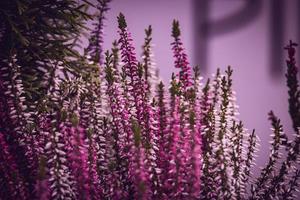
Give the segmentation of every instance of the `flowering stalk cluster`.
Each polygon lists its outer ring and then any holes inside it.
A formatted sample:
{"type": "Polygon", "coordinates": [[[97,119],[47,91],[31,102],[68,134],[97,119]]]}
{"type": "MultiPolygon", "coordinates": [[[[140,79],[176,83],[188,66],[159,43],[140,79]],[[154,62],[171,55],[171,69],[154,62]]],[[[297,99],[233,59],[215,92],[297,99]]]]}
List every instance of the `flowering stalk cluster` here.
{"type": "Polygon", "coordinates": [[[279,119],[273,112],[268,113],[273,132],[269,159],[257,178],[253,177],[252,172],[259,140],[254,131],[248,132],[239,119],[232,77],[233,71],[229,66],[223,74],[219,69],[212,79],[203,84],[198,67],[194,67],[194,76],[182,43],[179,22],[174,20],[172,30],[174,40],[171,44],[174,58],[174,68],[180,69],[176,75],[172,75],[168,91],[162,81],[158,82],[152,49],[152,26],[147,27],[141,63],[135,52],[133,41],[123,14],[118,15],[119,39],[113,43],[113,48],[102,56],[103,26],[104,13],[108,10],[108,0],[99,0],[98,24],[92,33],[89,46],[85,51],[87,67],[78,76],[64,75],[64,62],[58,62],[50,59],[48,64],[52,69],[44,73],[47,79],[45,96],[37,102],[26,103],[26,97],[22,80],[22,71],[15,54],[11,54],[6,60],[0,60],[0,199],[85,199],[89,200],[108,199],[139,199],[143,200],[154,199],[228,199],[294,199],[299,185],[299,157],[300,151],[299,116],[299,92],[295,61],[295,44],[291,42],[287,48],[289,56],[287,76],[287,82],[289,89],[289,108],[295,132],[295,139],[289,139],[285,133],[279,119]]]}

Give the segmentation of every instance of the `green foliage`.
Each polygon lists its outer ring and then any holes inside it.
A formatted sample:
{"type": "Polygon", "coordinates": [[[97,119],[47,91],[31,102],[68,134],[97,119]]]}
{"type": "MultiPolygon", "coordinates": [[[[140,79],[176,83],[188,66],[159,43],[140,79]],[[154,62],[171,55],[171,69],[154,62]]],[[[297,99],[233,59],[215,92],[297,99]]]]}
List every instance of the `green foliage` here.
{"type": "Polygon", "coordinates": [[[179,25],[179,21],[177,20],[173,20],[172,29],[172,37],[177,38],[179,37],[181,33],[180,30],[179,25]]]}
{"type": "Polygon", "coordinates": [[[289,97],[288,102],[289,100],[289,111],[293,125],[294,131],[295,129],[296,134],[298,133],[298,129],[300,126],[300,97],[299,82],[297,77],[298,73],[298,69],[296,65],[295,55],[296,51],[295,48],[299,45],[293,42],[291,40],[289,44],[285,48],[288,52],[288,58],[290,58],[286,61],[287,63],[287,71],[286,76],[287,80],[286,84],[287,84],[289,90],[288,91],[289,97]]]}
{"type": "Polygon", "coordinates": [[[106,51],[105,56],[105,61],[106,59],[105,63],[106,67],[105,65],[105,76],[106,80],[110,86],[111,85],[112,85],[114,81],[113,69],[112,68],[113,58],[112,60],[113,54],[110,54],[109,51],[106,51]]]}
{"type": "Polygon", "coordinates": [[[118,17],[118,22],[119,26],[118,27],[122,30],[126,28],[127,28],[127,24],[125,18],[125,17],[121,12],[118,17]]]}
{"type": "Polygon", "coordinates": [[[142,138],[141,137],[141,128],[137,121],[136,120],[132,120],[131,122],[131,126],[134,136],[134,143],[136,147],[139,147],[141,143],[142,138]]]}
{"type": "Polygon", "coordinates": [[[180,82],[177,81],[175,76],[173,72],[171,82],[170,93],[172,97],[175,96],[180,96],[181,94],[182,93],[180,87],[181,89],[181,85],[180,82]]]}
{"type": "Polygon", "coordinates": [[[73,75],[77,76],[83,72],[83,68],[87,66],[83,58],[74,47],[78,46],[78,39],[81,35],[83,30],[85,29],[84,24],[86,20],[91,19],[91,16],[86,11],[88,4],[72,0],[29,0],[25,1],[21,0],[0,1],[0,20],[3,25],[3,36],[0,42],[0,63],[9,58],[13,55],[16,55],[17,61],[21,68],[21,77],[23,81],[27,100],[31,102],[38,101],[45,95],[48,89],[51,76],[53,76],[54,68],[58,66],[62,67],[65,76],[73,75]]]}

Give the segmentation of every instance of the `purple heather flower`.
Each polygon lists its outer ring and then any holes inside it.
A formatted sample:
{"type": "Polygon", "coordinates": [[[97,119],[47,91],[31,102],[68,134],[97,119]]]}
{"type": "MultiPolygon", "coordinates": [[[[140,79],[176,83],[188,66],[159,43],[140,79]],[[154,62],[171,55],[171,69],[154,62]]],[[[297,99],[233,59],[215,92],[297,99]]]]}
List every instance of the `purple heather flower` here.
{"type": "Polygon", "coordinates": [[[138,122],[143,127],[145,122],[144,115],[145,110],[146,106],[145,98],[146,94],[146,84],[142,77],[142,67],[137,62],[136,56],[132,42],[131,36],[127,29],[127,26],[124,15],[121,12],[118,18],[119,26],[119,34],[120,38],[119,40],[122,62],[124,63],[123,70],[128,78],[128,83],[129,89],[128,87],[130,98],[130,102],[134,108],[132,115],[138,122]]]}
{"type": "Polygon", "coordinates": [[[88,170],[87,168],[88,174],[88,187],[90,191],[89,194],[90,192],[91,199],[97,200],[95,199],[100,199],[103,192],[101,187],[99,183],[99,176],[97,170],[97,158],[96,147],[96,143],[92,134],[94,133],[91,133],[87,132],[88,138],[86,142],[88,145],[88,156],[88,170]]]}
{"type": "Polygon", "coordinates": [[[162,193],[162,198],[166,199],[167,198],[166,194],[167,188],[166,187],[168,179],[168,174],[170,163],[169,157],[170,155],[170,141],[173,137],[168,129],[169,120],[167,111],[165,95],[164,86],[162,82],[160,82],[158,86],[158,93],[156,98],[158,99],[157,105],[157,109],[158,127],[159,128],[158,133],[157,146],[158,144],[157,161],[157,168],[162,171],[159,174],[159,178],[161,186],[160,191],[158,192],[162,193]]]}
{"type": "Polygon", "coordinates": [[[192,84],[191,72],[191,68],[189,65],[189,63],[183,45],[181,41],[180,36],[179,22],[175,20],[173,22],[172,36],[174,37],[174,42],[171,43],[173,52],[173,56],[175,59],[174,63],[175,67],[176,68],[180,69],[178,76],[180,81],[182,84],[184,91],[186,91],[192,84]]]}
{"type": "Polygon", "coordinates": [[[132,130],[134,134],[134,144],[131,149],[130,151],[131,155],[129,162],[129,174],[131,181],[132,179],[134,190],[134,199],[149,200],[151,199],[151,189],[149,181],[150,179],[149,173],[147,165],[148,165],[145,153],[145,149],[142,145],[141,128],[139,124],[134,120],[132,120],[132,130]]]}
{"type": "Polygon", "coordinates": [[[50,100],[55,106],[49,114],[50,122],[50,130],[43,130],[48,135],[46,144],[44,148],[45,150],[45,156],[49,158],[47,162],[48,172],[48,179],[50,187],[50,193],[51,199],[70,199],[75,198],[75,193],[74,182],[71,174],[71,170],[67,158],[68,158],[67,151],[70,147],[68,144],[68,140],[66,140],[68,125],[64,121],[66,117],[65,115],[66,113],[61,111],[60,107],[62,100],[62,96],[60,88],[60,80],[57,76],[53,76],[53,81],[48,91],[50,100]]]}
{"type": "Polygon", "coordinates": [[[142,147],[133,147],[132,150],[133,156],[130,163],[129,170],[129,174],[133,183],[134,188],[135,190],[134,195],[134,199],[149,200],[151,199],[151,193],[149,181],[149,173],[146,166],[145,159],[145,149],[142,147]]]}
{"type": "Polygon", "coordinates": [[[80,199],[91,199],[90,193],[89,192],[90,190],[88,182],[88,158],[87,145],[84,140],[84,138],[86,134],[83,128],[79,127],[72,127],[66,131],[70,131],[70,134],[71,138],[69,138],[72,148],[71,152],[68,152],[69,160],[68,159],[71,168],[72,174],[76,183],[76,188],[77,198],[80,199]]]}
{"type": "Polygon", "coordinates": [[[152,99],[155,95],[157,89],[158,81],[158,69],[156,68],[156,64],[154,61],[153,57],[154,57],[152,49],[153,48],[152,39],[152,29],[151,24],[145,31],[146,36],[144,40],[143,51],[142,57],[143,61],[143,68],[144,80],[146,81],[147,87],[146,86],[147,93],[147,97],[150,99],[152,99]]]}
{"type": "Polygon", "coordinates": [[[184,190],[185,177],[184,177],[187,172],[185,169],[186,156],[185,147],[185,141],[182,140],[181,135],[180,113],[179,108],[180,110],[180,98],[175,96],[174,108],[169,123],[170,138],[171,142],[170,143],[170,151],[168,154],[170,164],[168,172],[168,177],[166,185],[168,193],[169,198],[175,199],[182,197],[184,190]]]}
{"type": "Polygon", "coordinates": [[[63,123],[57,124],[58,123],[57,119],[53,119],[51,123],[53,127],[51,131],[50,141],[45,145],[46,154],[49,158],[48,162],[49,174],[50,194],[51,198],[56,199],[68,199],[75,198],[75,193],[74,182],[72,177],[71,172],[67,158],[67,152],[65,149],[66,143],[63,136],[67,130],[67,126],[63,123]]]}
{"type": "Polygon", "coordinates": [[[200,121],[200,117],[201,117],[199,108],[200,106],[196,103],[195,103],[190,112],[189,124],[191,130],[188,137],[189,143],[187,150],[188,150],[188,161],[187,161],[190,166],[188,166],[190,170],[189,173],[190,178],[188,179],[190,184],[189,189],[189,194],[191,198],[193,198],[198,199],[200,194],[200,189],[201,183],[200,179],[201,175],[201,171],[202,145],[201,126],[200,121]]]}
{"type": "Polygon", "coordinates": [[[159,167],[159,154],[161,149],[159,149],[159,130],[158,113],[157,108],[153,106],[148,103],[146,108],[146,112],[147,114],[146,119],[147,119],[145,127],[146,137],[147,139],[145,143],[146,156],[145,160],[146,160],[150,179],[152,196],[152,199],[161,199],[162,197],[161,184],[160,176],[162,172],[162,169],[160,165],[159,167]]]}
{"type": "Polygon", "coordinates": [[[13,155],[15,159],[16,165],[25,182],[28,184],[28,189],[31,195],[34,188],[35,181],[33,176],[35,176],[37,165],[36,142],[34,139],[34,135],[29,130],[30,125],[32,125],[32,122],[29,118],[30,113],[27,112],[27,107],[25,98],[25,94],[21,77],[20,71],[21,67],[17,63],[16,55],[12,55],[10,59],[5,61],[1,62],[0,74],[1,86],[1,93],[0,91],[1,99],[0,105],[1,119],[3,121],[0,126],[0,128],[4,130],[7,135],[9,139],[9,144],[11,155],[13,155]]]}
{"type": "Polygon", "coordinates": [[[124,97],[120,81],[118,69],[111,65],[113,64],[112,56],[107,51],[106,58],[106,73],[107,89],[106,93],[110,98],[108,99],[109,111],[111,115],[112,126],[111,135],[113,142],[111,142],[113,154],[114,155],[110,158],[112,163],[113,161],[116,165],[116,169],[111,169],[112,173],[111,178],[115,178],[114,183],[112,183],[111,188],[112,198],[115,199],[124,198],[128,198],[129,193],[128,189],[130,189],[129,180],[128,168],[129,163],[127,163],[132,156],[131,151],[133,144],[133,135],[130,122],[130,114],[128,110],[129,106],[128,100],[124,97]]]}

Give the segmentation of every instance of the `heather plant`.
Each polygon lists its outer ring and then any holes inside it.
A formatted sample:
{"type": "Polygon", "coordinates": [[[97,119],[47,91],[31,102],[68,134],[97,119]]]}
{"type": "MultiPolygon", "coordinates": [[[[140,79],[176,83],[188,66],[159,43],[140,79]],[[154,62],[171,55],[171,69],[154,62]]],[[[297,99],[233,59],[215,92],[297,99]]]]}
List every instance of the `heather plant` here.
{"type": "Polygon", "coordinates": [[[235,94],[233,90],[233,71],[230,66],[223,72],[218,69],[211,79],[204,82],[198,67],[191,67],[181,39],[181,33],[178,20],[173,21],[171,35],[174,39],[171,44],[174,60],[174,70],[169,85],[160,80],[154,59],[151,25],[145,29],[145,38],[140,59],[136,54],[132,38],[124,14],[118,16],[119,39],[113,42],[111,50],[103,51],[103,32],[105,20],[105,14],[109,9],[109,0],[97,0],[95,5],[85,0],[82,4],[70,0],[56,1],[48,8],[48,1],[29,1],[25,2],[16,0],[13,4],[0,3],[9,8],[0,12],[0,19],[6,19],[0,25],[0,46],[2,51],[0,58],[0,199],[172,199],[295,199],[299,185],[299,150],[300,146],[299,117],[300,95],[295,57],[296,44],[291,42],[286,48],[288,52],[287,69],[286,74],[289,98],[289,109],[295,133],[293,140],[288,138],[278,117],[271,110],[269,117],[273,133],[269,158],[258,177],[253,177],[252,172],[259,140],[254,130],[248,131],[238,116],[235,94]],[[85,9],[89,6],[96,10],[94,28],[90,33],[89,42],[82,56],[77,52],[79,36],[84,26],[84,21],[93,16],[85,13],[85,9]],[[42,25],[29,17],[43,15],[47,22],[42,25]],[[35,42],[27,43],[28,38],[38,38],[35,42]],[[36,6],[42,6],[42,11],[34,10],[36,6]],[[16,17],[11,17],[17,9],[16,17]],[[34,29],[30,32],[27,26],[34,29]]]}

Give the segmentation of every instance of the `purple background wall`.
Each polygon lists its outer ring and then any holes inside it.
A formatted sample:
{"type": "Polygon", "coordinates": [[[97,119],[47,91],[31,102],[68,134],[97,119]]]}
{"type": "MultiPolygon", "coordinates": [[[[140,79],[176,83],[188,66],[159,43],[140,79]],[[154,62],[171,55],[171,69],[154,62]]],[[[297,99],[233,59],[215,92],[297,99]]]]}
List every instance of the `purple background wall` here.
{"type": "Polygon", "coordinates": [[[107,18],[105,33],[105,49],[109,49],[113,40],[118,38],[116,17],[120,12],[124,13],[127,19],[128,25],[133,37],[138,54],[140,55],[144,36],[144,30],[150,23],[153,27],[153,36],[155,59],[163,80],[167,83],[174,69],[173,64],[172,53],[170,47],[171,39],[171,24],[173,19],[178,19],[181,25],[183,41],[193,67],[199,60],[204,66],[199,66],[206,69],[202,74],[206,79],[218,68],[224,69],[230,64],[234,70],[234,88],[237,93],[237,97],[240,108],[240,117],[244,122],[246,127],[250,129],[255,128],[261,140],[261,144],[258,162],[258,166],[263,165],[266,161],[269,152],[270,130],[270,124],[267,119],[267,113],[272,109],[282,119],[286,133],[291,136],[291,123],[288,115],[287,92],[284,74],[285,68],[283,46],[291,39],[299,43],[300,31],[300,22],[298,13],[300,3],[296,0],[262,0],[249,2],[244,0],[213,0],[209,1],[201,0],[120,0],[113,0],[107,18]],[[205,38],[198,30],[204,27],[197,25],[208,19],[210,23],[221,22],[216,27],[211,26],[211,36],[205,38]],[[222,20],[229,16],[244,9],[240,14],[240,19],[246,22],[239,21],[239,17],[234,17],[233,21],[223,25],[225,28],[237,24],[227,31],[217,30],[222,28],[222,20]],[[258,5],[253,7],[254,2],[258,5]],[[201,61],[206,58],[206,62],[201,61]],[[248,15],[248,18],[243,13],[248,15]]]}

